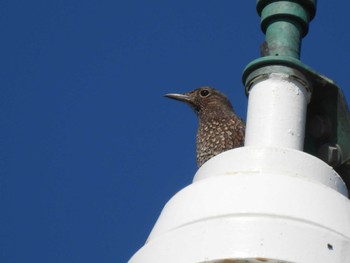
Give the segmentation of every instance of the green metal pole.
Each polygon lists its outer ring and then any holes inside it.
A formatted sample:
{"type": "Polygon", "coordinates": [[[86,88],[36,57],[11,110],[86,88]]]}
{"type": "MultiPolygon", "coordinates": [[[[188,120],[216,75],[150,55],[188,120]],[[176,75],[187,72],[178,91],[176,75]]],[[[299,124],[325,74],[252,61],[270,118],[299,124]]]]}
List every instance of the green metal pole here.
{"type": "MultiPolygon", "coordinates": [[[[266,1],[258,1],[258,7],[263,9],[259,10],[258,11],[261,17],[261,27],[266,36],[265,42],[267,45],[268,53],[267,55],[274,56],[285,56],[299,59],[300,55],[301,38],[307,34],[308,28],[308,24],[310,20],[310,12],[301,5],[296,2],[288,1],[280,1],[269,3],[266,1]]],[[[315,11],[311,8],[311,12],[315,11]]]]}
{"type": "Polygon", "coordinates": [[[257,0],[257,11],[261,18],[261,29],[266,35],[265,40],[262,46],[262,57],[251,62],[244,71],[243,76],[243,83],[247,86],[251,79],[262,73],[264,74],[276,72],[275,66],[286,66],[277,70],[284,73],[298,74],[294,71],[302,69],[308,70],[310,69],[300,62],[301,39],[308,33],[309,23],[315,15],[316,9],[316,0],[306,0],[302,1],[294,0],[279,1],[273,0],[257,0]],[[271,68],[265,68],[271,66],[271,68]]]}

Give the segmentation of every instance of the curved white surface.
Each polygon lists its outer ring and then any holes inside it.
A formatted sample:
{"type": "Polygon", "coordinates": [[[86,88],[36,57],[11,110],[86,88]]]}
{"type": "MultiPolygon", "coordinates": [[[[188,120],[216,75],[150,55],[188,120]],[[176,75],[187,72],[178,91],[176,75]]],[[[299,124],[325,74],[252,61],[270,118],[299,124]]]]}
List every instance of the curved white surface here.
{"type": "Polygon", "coordinates": [[[323,184],[347,196],[347,189],[345,184],[338,174],[334,170],[333,168],[316,157],[300,151],[287,148],[269,147],[241,147],[221,153],[208,161],[197,171],[194,178],[194,182],[199,180],[222,175],[234,175],[238,173],[244,174],[247,173],[268,173],[282,175],[286,175],[304,178],[308,180],[323,184]]]}
{"type": "MultiPolygon", "coordinates": [[[[247,164],[252,160],[245,160],[248,169],[244,170],[244,165],[228,165],[234,155],[251,156],[271,155],[270,151],[252,147],[245,147],[219,155],[206,163],[197,173],[193,183],[176,194],[165,206],[145,246],[138,251],[129,262],[133,263],[189,262],[228,262],[236,260],[243,262],[258,262],[258,258],[266,260],[260,262],[296,262],[339,263],[350,262],[350,204],[348,199],[337,191],[343,187],[329,187],[336,184],[327,182],[327,172],[321,170],[326,168],[330,180],[334,182],[338,180],[338,176],[327,166],[323,167],[315,159],[310,161],[321,168],[320,172],[315,167],[313,173],[321,175],[322,180],[317,180],[318,176],[307,176],[311,168],[300,175],[295,175],[289,170],[287,161],[276,160],[278,164],[274,169],[263,168],[261,172],[250,168],[254,167],[247,164]],[[236,171],[231,167],[237,167],[236,171]]],[[[294,158],[309,159],[302,152],[285,149],[274,149],[278,152],[284,150],[292,163],[294,158]]]]}

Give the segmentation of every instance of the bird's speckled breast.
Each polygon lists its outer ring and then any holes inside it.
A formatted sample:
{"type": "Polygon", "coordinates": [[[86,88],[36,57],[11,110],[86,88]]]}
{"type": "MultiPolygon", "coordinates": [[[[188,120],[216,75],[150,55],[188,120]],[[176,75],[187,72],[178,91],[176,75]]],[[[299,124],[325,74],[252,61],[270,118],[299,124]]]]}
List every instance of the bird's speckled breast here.
{"type": "Polygon", "coordinates": [[[244,140],[245,125],[242,120],[236,116],[232,116],[228,118],[207,120],[206,123],[200,122],[197,134],[196,153],[197,151],[197,163],[199,167],[208,160],[218,154],[227,150],[238,147],[243,146],[244,140]]]}

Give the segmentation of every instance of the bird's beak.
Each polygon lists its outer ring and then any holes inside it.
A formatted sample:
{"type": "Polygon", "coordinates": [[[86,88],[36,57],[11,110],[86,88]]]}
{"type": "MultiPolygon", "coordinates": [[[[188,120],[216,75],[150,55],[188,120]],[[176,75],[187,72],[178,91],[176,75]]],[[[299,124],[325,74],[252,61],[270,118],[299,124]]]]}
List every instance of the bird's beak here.
{"type": "Polygon", "coordinates": [[[199,111],[199,108],[194,99],[193,96],[190,96],[189,93],[181,94],[169,93],[171,94],[165,94],[164,96],[169,98],[183,102],[190,106],[197,115],[199,111]]]}
{"type": "Polygon", "coordinates": [[[192,99],[189,95],[183,94],[170,93],[168,94],[163,95],[168,98],[169,98],[183,102],[187,103],[188,104],[193,104],[192,99]]]}

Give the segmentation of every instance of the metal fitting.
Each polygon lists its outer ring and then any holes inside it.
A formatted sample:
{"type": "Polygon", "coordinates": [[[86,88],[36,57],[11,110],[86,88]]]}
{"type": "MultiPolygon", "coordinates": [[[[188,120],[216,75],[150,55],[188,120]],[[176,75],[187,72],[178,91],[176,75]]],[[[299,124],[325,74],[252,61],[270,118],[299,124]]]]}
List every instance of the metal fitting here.
{"type": "Polygon", "coordinates": [[[324,144],[319,148],[318,155],[320,159],[321,159],[328,164],[333,167],[337,167],[341,162],[342,158],[342,152],[340,146],[337,144],[324,144]]]}

